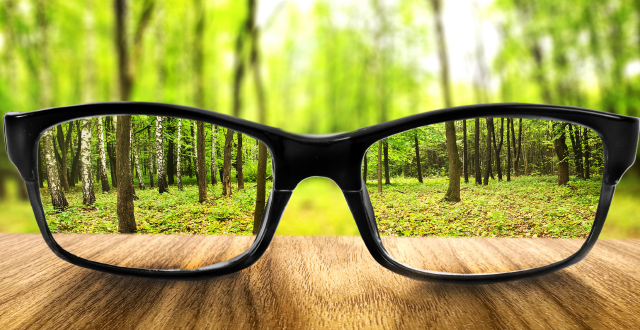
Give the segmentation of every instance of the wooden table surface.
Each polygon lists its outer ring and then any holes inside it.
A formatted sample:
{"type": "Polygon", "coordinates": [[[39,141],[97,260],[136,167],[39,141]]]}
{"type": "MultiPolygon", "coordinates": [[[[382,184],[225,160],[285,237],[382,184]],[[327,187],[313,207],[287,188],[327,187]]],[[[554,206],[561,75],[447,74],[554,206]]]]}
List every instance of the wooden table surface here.
{"type": "Polygon", "coordinates": [[[214,329],[271,328],[299,329],[304,328],[429,328],[486,329],[505,328],[640,329],[640,240],[600,240],[585,261],[559,272],[534,279],[491,285],[449,285],[419,282],[395,274],[379,266],[368,253],[360,237],[276,237],[265,254],[254,266],[235,274],[216,279],[191,282],[129,278],[106,274],[74,266],[55,257],[38,234],[0,234],[0,329],[155,329],[208,328],[214,329]]]}

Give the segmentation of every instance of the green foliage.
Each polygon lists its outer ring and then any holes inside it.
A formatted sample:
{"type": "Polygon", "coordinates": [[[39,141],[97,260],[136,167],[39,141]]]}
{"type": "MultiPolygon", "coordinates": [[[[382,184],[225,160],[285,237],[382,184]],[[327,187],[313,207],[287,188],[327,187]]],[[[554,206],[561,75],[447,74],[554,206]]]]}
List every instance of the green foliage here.
{"type": "MultiPolygon", "coordinates": [[[[183,192],[170,185],[169,193],[159,194],[156,189],[135,190],[139,199],[133,203],[138,233],[145,234],[203,234],[226,235],[252,235],[253,215],[256,191],[255,187],[248,187],[239,191],[235,190],[231,197],[222,197],[220,184],[208,187],[208,197],[205,203],[198,203],[198,187],[194,184],[185,184],[183,192]]],[[[54,210],[50,205],[48,193],[45,187],[41,192],[48,225],[52,233],[118,233],[118,220],[116,214],[116,195],[115,191],[103,195],[96,187],[96,203],[91,206],[82,206],[82,192],[80,188],[73,188],[71,193],[66,195],[71,207],[61,212],[54,210]]],[[[271,182],[267,182],[267,193],[271,188],[271,182]]]]}
{"type": "Polygon", "coordinates": [[[447,179],[443,177],[426,179],[423,185],[412,179],[394,178],[392,187],[385,187],[383,194],[371,193],[376,191],[375,183],[367,185],[376,216],[378,229],[382,235],[399,236],[487,237],[536,237],[559,238],[585,238],[590,231],[596,212],[602,178],[572,181],[566,186],[558,186],[556,177],[517,177],[510,182],[502,181],[493,181],[487,186],[477,186],[473,184],[462,184],[461,191],[462,201],[457,203],[441,202],[442,198],[447,188],[447,179]]]}

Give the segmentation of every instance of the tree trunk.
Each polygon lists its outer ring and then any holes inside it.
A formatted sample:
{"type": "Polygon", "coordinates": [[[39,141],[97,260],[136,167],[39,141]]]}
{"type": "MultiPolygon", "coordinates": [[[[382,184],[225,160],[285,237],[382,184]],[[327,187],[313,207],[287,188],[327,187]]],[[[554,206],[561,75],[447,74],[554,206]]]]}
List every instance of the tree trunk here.
{"type": "Polygon", "coordinates": [[[82,144],[81,154],[81,172],[83,192],[83,204],[90,205],[95,202],[95,196],[93,186],[93,182],[91,158],[91,126],[92,118],[86,118],[82,120],[81,139],[82,139],[81,146],[82,144]]]}
{"type": "Polygon", "coordinates": [[[77,139],[76,146],[76,151],[77,152],[73,153],[73,146],[72,145],[73,139],[71,139],[70,144],[70,149],[73,159],[71,169],[71,174],[69,183],[71,187],[75,187],[75,185],[80,179],[80,159],[82,143],[81,136],[81,124],[82,120],[78,120],[76,121],[72,122],[68,125],[73,126],[74,122],[76,123],[77,139]]]}
{"type": "Polygon", "coordinates": [[[237,132],[237,143],[236,164],[237,176],[238,190],[244,189],[243,163],[243,147],[242,134],[239,132],[237,132]]]}
{"type": "Polygon", "coordinates": [[[590,155],[589,136],[589,132],[588,134],[589,129],[585,127],[584,129],[583,127],[584,143],[584,159],[585,157],[584,166],[584,178],[589,180],[590,176],[590,155]]]}
{"type": "Polygon", "coordinates": [[[512,119],[507,118],[507,137],[506,135],[507,142],[507,162],[506,164],[507,168],[506,170],[507,182],[511,181],[511,150],[510,135],[510,131],[509,129],[512,122],[512,119]]]}
{"type": "Polygon", "coordinates": [[[385,180],[385,184],[389,185],[390,183],[389,163],[388,156],[388,141],[385,140],[383,143],[384,157],[385,180]]]}
{"type": "Polygon", "coordinates": [[[231,196],[232,192],[231,187],[231,156],[233,140],[233,136],[234,132],[230,129],[227,129],[225,140],[224,152],[223,163],[222,190],[222,196],[231,196]]]}
{"type": "Polygon", "coordinates": [[[211,124],[211,175],[211,182],[212,186],[217,184],[216,169],[217,165],[216,162],[215,141],[217,129],[217,128],[218,127],[213,124],[211,124]]]}
{"type": "Polygon", "coordinates": [[[102,117],[97,117],[98,141],[99,163],[98,171],[99,173],[102,188],[102,192],[109,192],[110,188],[107,175],[106,160],[105,149],[104,132],[102,120],[102,117]]]}
{"type": "Polygon", "coordinates": [[[490,130],[491,124],[489,123],[493,120],[490,118],[485,118],[486,125],[487,129],[486,149],[485,160],[485,167],[483,179],[483,183],[484,185],[488,185],[491,171],[491,155],[492,151],[491,144],[491,137],[490,130]]]}
{"type": "Polygon", "coordinates": [[[57,128],[57,136],[58,146],[60,150],[60,154],[61,160],[60,159],[61,171],[61,178],[60,176],[62,186],[66,193],[70,191],[68,168],[68,151],[72,133],[73,129],[73,123],[69,123],[66,138],[63,132],[63,125],[59,125],[57,128]]]}
{"type": "Polygon", "coordinates": [[[147,141],[148,157],[148,164],[150,180],[150,188],[154,188],[155,185],[154,180],[154,159],[153,157],[154,153],[153,148],[154,150],[154,140],[152,136],[153,135],[151,130],[151,126],[147,130],[147,134],[148,134],[147,138],[148,142],[147,141]]]}
{"type": "Polygon", "coordinates": [[[378,162],[377,166],[378,174],[377,182],[378,188],[378,193],[382,193],[382,155],[383,143],[381,139],[378,143],[378,162]]]}
{"type": "Polygon", "coordinates": [[[158,184],[158,189],[160,194],[168,191],[168,187],[166,179],[166,175],[164,163],[164,152],[163,129],[163,118],[158,116],[156,119],[156,164],[158,184]]]}
{"type": "Polygon", "coordinates": [[[194,169],[196,180],[199,176],[198,174],[197,161],[197,127],[195,122],[191,122],[192,153],[192,162],[194,169]]]}
{"type": "Polygon", "coordinates": [[[482,181],[480,161],[481,156],[480,145],[480,119],[476,117],[475,122],[475,131],[474,148],[475,156],[474,160],[475,170],[475,185],[481,185],[482,181]]]}
{"type": "MultiPolygon", "coordinates": [[[[468,161],[467,130],[467,121],[463,119],[463,163],[464,179],[464,183],[469,183],[468,166],[468,161]]],[[[422,180],[419,181],[422,182],[422,180]]]]}
{"type": "MultiPolygon", "coordinates": [[[[256,0],[249,0],[249,25],[251,26],[252,44],[250,58],[251,64],[253,68],[253,75],[258,105],[258,115],[260,123],[266,124],[266,105],[265,96],[260,67],[259,36],[259,27],[256,22],[256,0]]],[[[266,203],[266,182],[267,156],[267,149],[263,142],[258,141],[258,169],[256,187],[257,185],[256,196],[256,202],[254,216],[253,234],[258,234],[266,203]]]]}
{"type": "Polygon", "coordinates": [[[260,140],[259,143],[258,167],[257,180],[257,184],[256,203],[254,215],[253,235],[257,234],[260,226],[263,215],[266,202],[266,178],[267,156],[267,149],[265,145],[260,140]]]}
{"type": "Polygon", "coordinates": [[[414,137],[415,150],[416,154],[417,173],[419,182],[423,183],[422,173],[421,168],[421,164],[419,148],[419,144],[417,130],[416,131],[414,137]]]}
{"type": "Polygon", "coordinates": [[[114,121],[114,117],[110,116],[106,118],[106,125],[107,139],[108,137],[107,144],[107,153],[109,157],[110,173],[112,185],[115,188],[117,188],[116,165],[116,159],[114,142],[115,138],[114,121]]]}
{"type": "Polygon", "coordinates": [[[182,128],[182,119],[178,119],[178,125],[177,146],[177,164],[176,166],[177,186],[180,191],[183,191],[182,179],[181,160],[181,150],[182,128]]]}
{"type": "Polygon", "coordinates": [[[68,207],[68,203],[60,183],[59,175],[53,148],[53,129],[49,129],[44,135],[43,137],[45,145],[44,147],[45,159],[47,174],[47,182],[52,201],[52,204],[55,209],[63,210],[68,207]]]}
{"type": "Polygon", "coordinates": [[[116,166],[116,170],[119,183],[117,187],[117,214],[119,225],[119,233],[136,233],[136,226],[134,214],[134,197],[133,180],[131,174],[131,167],[130,158],[131,154],[130,145],[131,115],[119,117],[118,121],[116,137],[116,158],[117,162],[116,166]]]}
{"type": "Polygon", "coordinates": [[[576,176],[579,178],[584,178],[583,173],[584,172],[583,167],[582,159],[583,159],[582,145],[581,138],[580,129],[581,128],[577,127],[574,134],[574,125],[569,124],[570,139],[571,141],[573,151],[575,168],[576,176]]]}
{"type": "Polygon", "coordinates": [[[137,140],[134,135],[135,134],[131,133],[131,138],[132,154],[134,162],[137,179],[139,182],[139,187],[142,191],[143,190],[145,189],[145,185],[143,179],[143,175],[141,169],[137,144],[137,140]]]}
{"type": "Polygon", "coordinates": [[[495,133],[495,128],[492,120],[491,125],[491,127],[493,144],[495,152],[495,158],[498,177],[498,181],[502,181],[502,175],[500,155],[502,146],[503,145],[504,131],[504,118],[501,118],[500,137],[499,144],[497,141],[495,133]]]}
{"type": "Polygon", "coordinates": [[[567,150],[565,134],[565,129],[566,123],[554,123],[553,127],[556,138],[554,138],[554,148],[556,152],[556,156],[558,157],[558,185],[566,185],[569,180],[569,169],[567,156],[567,150]]]}
{"type": "Polygon", "coordinates": [[[197,164],[199,176],[197,181],[198,183],[199,198],[199,202],[202,203],[206,201],[207,195],[206,165],[205,152],[205,138],[204,123],[198,120],[197,125],[197,146],[198,152],[197,156],[198,164],[197,164]]]}
{"type": "Polygon", "coordinates": [[[460,177],[462,166],[458,153],[456,142],[455,122],[446,122],[445,124],[447,147],[447,151],[449,158],[449,184],[448,189],[445,195],[444,200],[452,202],[458,202],[461,200],[460,195],[460,177]]]}
{"type": "MultiPolygon", "coordinates": [[[[176,167],[175,160],[175,152],[174,154],[175,144],[173,139],[169,138],[168,143],[165,162],[165,169],[167,177],[167,186],[170,185],[175,184],[175,171],[176,167]]],[[[166,122],[165,130],[167,130],[169,136],[172,137],[174,132],[175,132],[173,124],[173,118],[167,117],[166,122]]]]}
{"type": "Polygon", "coordinates": [[[521,144],[522,136],[522,118],[520,118],[519,121],[519,130],[517,143],[516,145],[515,136],[514,125],[512,125],[512,131],[514,147],[514,168],[515,174],[514,172],[515,177],[520,175],[519,170],[519,163],[520,157],[522,150],[521,144]]]}
{"type": "MultiPolygon", "coordinates": [[[[443,93],[444,103],[447,108],[452,106],[452,100],[449,75],[449,66],[446,41],[442,21],[441,0],[430,0],[434,13],[437,42],[439,63],[441,68],[440,73],[440,80],[443,93]]],[[[462,169],[461,163],[456,142],[456,137],[455,124],[452,122],[445,123],[447,152],[449,160],[449,185],[444,199],[448,201],[455,202],[460,201],[460,173],[462,169]]]]}

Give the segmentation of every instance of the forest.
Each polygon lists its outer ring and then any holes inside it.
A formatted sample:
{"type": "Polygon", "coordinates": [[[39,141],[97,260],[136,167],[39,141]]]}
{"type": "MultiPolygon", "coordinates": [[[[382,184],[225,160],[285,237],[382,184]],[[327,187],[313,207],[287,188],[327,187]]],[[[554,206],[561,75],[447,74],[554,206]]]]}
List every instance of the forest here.
{"type": "MultiPolygon", "coordinates": [[[[500,102],[525,102],[570,105],[635,116],[640,100],[640,47],[638,43],[640,8],[634,2],[581,0],[528,2],[516,0],[474,1],[415,0],[307,1],[142,0],[82,1],[5,0],[0,5],[0,112],[23,111],[99,101],[150,101],[194,106],[247,119],[295,132],[322,133],[348,131],[417,113],[459,105],[500,102]]],[[[160,199],[184,213],[215,214],[216,226],[187,224],[178,229],[151,223],[147,214],[131,215],[131,204],[123,208],[137,223],[123,232],[224,233],[252,234],[257,200],[268,197],[271,183],[268,151],[261,144],[220,127],[173,118],[135,116],[94,118],[55,127],[44,136],[39,153],[42,194],[50,226],[61,232],[119,232],[117,191],[122,188],[137,210],[150,210],[160,199]],[[91,168],[92,188],[84,189],[84,168],[91,168]],[[60,182],[59,192],[51,190],[49,180],[56,171],[60,182]],[[118,160],[122,166],[125,184],[118,181],[118,160]],[[166,176],[166,195],[159,180],[166,176]],[[91,142],[82,143],[85,130],[91,142]],[[159,131],[162,142],[152,141],[159,131]]],[[[574,125],[514,118],[483,118],[427,126],[374,143],[363,162],[363,174],[375,208],[381,232],[397,236],[455,234],[454,227],[423,228],[410,221],[414,216],[397,213],[393,203],[422,200],[436,219],[446,212],[473,212],[463,206],[490,191],[495,195],[554,196],[554,201],[571,201],[572,208],[593,203],[603,166],[600,141],[595,133],[574,125]]],[[[33,220],[19,176],[0,147],[0,230],[38,231],[33,225],[21,224],[33,220]]],[[[640,227],[634,224],[640,180],[630,172],[620,185],[608,223],[616,224],[615,232],[640,236],[640,227]]],[[[584,231],[558,228],[556,232],[531,227],[519,235],[584,237],[584,231]]],[[[474,236],[500,235],[501,225],[491,225],[482,233],[465,233],[474,236]]],[[[569,222],[577,223],[586,216],[569,210],[569,222]]],[[[411,214],[428,214],[419,204],[411,214]]],[[[309,193],[308,200],[331,197],[309,193]]],[[[522,219],[522,215],[508,213],[503,218],[522,219]]],[[[486,209],[478,219],[497,213],[486,209]]],[[[503,210],[505,214],[520,206],[512,205],[503,210]]],[[[495,202],[478,198],[477,203],[495,202]]]]}

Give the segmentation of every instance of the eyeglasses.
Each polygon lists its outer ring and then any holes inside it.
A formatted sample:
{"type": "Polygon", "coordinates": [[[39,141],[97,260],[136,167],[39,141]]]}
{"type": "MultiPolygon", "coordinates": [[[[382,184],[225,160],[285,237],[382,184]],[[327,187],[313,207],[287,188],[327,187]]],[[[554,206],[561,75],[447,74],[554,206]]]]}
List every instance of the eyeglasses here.
{"type": "Polygon", "coordinates": [[[136,277],[191,280],[211,278],[237,272],[252,265],[267,249],[294,189],[304,179],[315,176],[331,178],[342,191],[365,244],[374,259],[389,270],[417,280],[457,283],[494,283],[539,276],[565,268],[583,259],[594,245],[603,226],[617,183],[635,159],[639,130],[639,119],[574,107],[527,104],[495,104],[458,107],[419,114],[346,133],[327,135],[302,135],[205,110],[175,105],[137,102],[110,102],[87,104],[5,115],[6,152],[25,180],[31,203],[44,240],[57,256],[75,265],[109,273],[136,277]]]}

